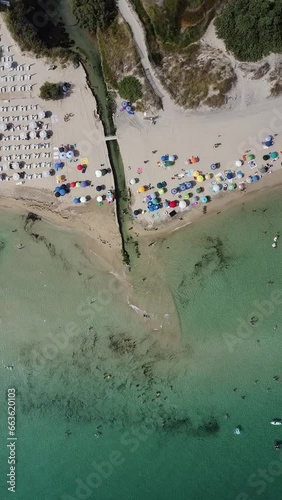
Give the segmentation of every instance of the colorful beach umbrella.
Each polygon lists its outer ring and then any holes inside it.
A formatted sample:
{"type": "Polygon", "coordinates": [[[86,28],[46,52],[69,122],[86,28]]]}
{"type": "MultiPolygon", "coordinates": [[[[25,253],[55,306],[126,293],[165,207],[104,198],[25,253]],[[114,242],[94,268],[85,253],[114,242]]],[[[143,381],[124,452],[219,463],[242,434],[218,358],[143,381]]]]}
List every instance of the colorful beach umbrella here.
{"type": "Polygon", "coordinates": [[[157,184],[157,188],[160,189],[163,187],[163,183],[162,182],[158,182],[157,184]]]}
{"type": "Polygon", "coordinates": [[[169,205],[172,209],[173,208],[177,207],[177,201],[173,200],[169,203],[169,205]]]}
{"type": "Polygon", "coordinates": [[[215,164],[213,164],[210,166],[211,170],[216,170],[217,169],[217,165],[215,164]]]}
{"type": "Polygon", "coordinates": [[[62,188],[61,188],[59,192],[61,196],[64,196],[66,194],[66,190],[62,188]]]}
{"type": "Polygon", "coordinates": [[[196,181],[200,183],[204,181],[204,177],[201,175],[199,175],[196,180],[198,180],[196,181]]]}
{"type": "Polygon", "coordinates": [[[236,186],[236,184],[232,183],[229,185],[229,190],[234,190],[236,186]]]}
{"type": "Polygon", "coordinates": [[[73,202],[76,204],[79,204],[80,202],[80,198],[74,198],[73,202]]]}
{"type": "Polygon", "coordinates": [[[171,188],[171,193],[172,195],[176,195],[178,192],[178,188],[173,188],[172,190],[171,188]]]}
{"type": "Polygon", "coordinates": [[[138,192],[141,193],[145,192],[146,191],[146,187],[145,186],[141,186],[138,188],[138,192]]]}
{"type": "Polygon", "coordinates": [[[71,182],[70,185],[72,188],[76,187],[76,182],[71,182]]]}
{"type": "Polygon", "coordinates": [[[278,152],[271,152],[270,154],[270,158],[273,159],[274,159],[278,157],[278,152]]]}
{"type": "Polygon", "coordinates": [[[179,207],[182,209],[186,208],[187,206],[186,202],[183,200],[182,199],[179,203],[179,207]]]}
{"type": "Polygon", "coordinates": [[[212,178],[212,174],[208,173],[206,174],[205,175],[205,180],[210,180],[212,178]]]}
{"type": "Polygon", "coordinates": [[[201,200],[203,203],[207,203],[208,202],[208,198],[205,196],[204,197],[203,196],[201,200]]]}
{"type": "Polygon", "coordinates": [[[196,169],[193,173],[193,177],[197,178],[200,174],[201,173],[197,170],[196,169]]]}
{"type": "Polygon", "coordinates": [[[200,187],[196,189],[197,194],[198,193],[201,193],[202,191],[202,187],[201,189],[200,187]]]}
{"type": "Polygon", "coordinates": [[[159,192],[160,195],[164,194],[165,192],[164,188],[160,188],[158,192],[159,192]]]}
{"type": "Polygon", "coordinates": [[[80,186],[84,188],[88,186],[88,182],[84,180],[83,182],[82,180],[80,185],[82,185],[80,186]]]}
{"type": "Polygon", "coordinates": [[[250,161],[254,159],[255,157],[255,155],[251,154],[250,153],[247,157],[247,160],[250,161]]]}
{"type": "MultiPolygon", "coordinates": [[[[78,171],[82,171],[84,169],[83,165],[79,164],[78,166],[77,164],[77,169],[78,171]]],[[[95,173],[96,175],[97,170],[95,173]]],[[[98,175],[95,176],[98,177],[98,175]]]]}

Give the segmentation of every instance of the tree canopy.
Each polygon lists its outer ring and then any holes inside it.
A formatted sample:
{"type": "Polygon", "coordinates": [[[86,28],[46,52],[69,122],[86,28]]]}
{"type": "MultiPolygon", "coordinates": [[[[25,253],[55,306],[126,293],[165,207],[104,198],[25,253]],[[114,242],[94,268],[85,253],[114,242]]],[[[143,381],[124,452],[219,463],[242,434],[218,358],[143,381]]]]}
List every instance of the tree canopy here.
{"type": "Polygon", "coordinates": [[[236,58],[243,61],[256,61],[273,52],[278,53],[282,52],[282,0],[229,0],[223,10],[222,14],[216,20],[217,33],[225,42],[227,50],[233,52],[236,58]]]}
{"type": "Polygon", "coordinates": [[[96,33],[97,28],[105,29],[104,28],[108,27],[115,17],[117,12],[116,0],[72,0],[73,11],[80,25],[92,33],[96,33]]]}
{"type": "Polygon", "coordinates": [[[60,89],[58,84],[46,81],[40,88],[40,98],[44,99],[45,100],[55,100],[59,98],[60,96],[60,89]]]}
{"type": "Polygon", "coordinates": [[[136,77],[132,76],[126,76],[119,82],[118,87],[119,93],[121,97],[133,103],[142,98],[143,94],[142,91],[142,85],[141,83],[136,77]]]}

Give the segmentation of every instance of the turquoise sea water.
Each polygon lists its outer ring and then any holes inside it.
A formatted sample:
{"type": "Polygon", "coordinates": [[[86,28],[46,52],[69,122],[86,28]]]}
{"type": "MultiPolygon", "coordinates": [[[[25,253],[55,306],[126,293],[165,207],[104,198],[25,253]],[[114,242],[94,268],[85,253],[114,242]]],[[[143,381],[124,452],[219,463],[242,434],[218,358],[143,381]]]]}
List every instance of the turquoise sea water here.
{"type": "Polygon", "coordinates": [[[17,393],[17,499],[68,500],[72,499],[175,500],[246,500],[259,498],[273,500],[281,498],[282,453],[273,450],[273,442],[282,438],[282,431],[270,425],[272,418],[282,418],[281,392],[282,304],[282,241],[274,251],[271,246],[276,231],[282,231],[281,215],[282,199],[279,192],[271,195],[265,192],[260,198],[175,233],[167,240],[156,244],[140,260],[141,271],[134,281],[138,293],[146,293],[147,282],[140,278],[150,273],[150,284],[155,282],[157,310],[165,293],[157,293],[159,272],[170,288],[183,332],[166,350],[149,329],[136,320],[136,314],[128,305],[123,286],[97,262],[90,261],[77,236],[39,221],[33,222],[15,215],[0,214],[1,328],[0,349],[1,389],[0,414],[1,436],[0,458],[1,470],[1,498],[10,498],[5,482],[8,469],[6,390],[15,386],[17,393]],[[236,426],[241,426],[241,436],[233,434],[236,426]],[[13,370],[4,369],[4,365],[15,365],[13,370]],[[17,247],[19,242],[25,246],[21,251],[17,247]]]}

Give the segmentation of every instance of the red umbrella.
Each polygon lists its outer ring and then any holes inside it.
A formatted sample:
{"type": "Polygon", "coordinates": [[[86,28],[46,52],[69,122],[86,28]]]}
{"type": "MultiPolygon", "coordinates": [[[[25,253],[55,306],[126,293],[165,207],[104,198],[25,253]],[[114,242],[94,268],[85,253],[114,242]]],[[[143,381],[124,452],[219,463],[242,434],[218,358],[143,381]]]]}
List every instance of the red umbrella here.
{"type": "Polygon", "coordinates": [[[77,166],[77,170],[82,171],[84,167],[80,164],[78,165],[77,166]]]}
{"type": "Polygon", "coordinates": [[[177,207],[177,201],[174,200],[170,202],[169,205],[172,209],[173,208],[177,207]]]}
{"type": "Polygon", "coordinates": [[[76,187],[76,182],[71,182],[70,185],[72,188],[76,187]]]}

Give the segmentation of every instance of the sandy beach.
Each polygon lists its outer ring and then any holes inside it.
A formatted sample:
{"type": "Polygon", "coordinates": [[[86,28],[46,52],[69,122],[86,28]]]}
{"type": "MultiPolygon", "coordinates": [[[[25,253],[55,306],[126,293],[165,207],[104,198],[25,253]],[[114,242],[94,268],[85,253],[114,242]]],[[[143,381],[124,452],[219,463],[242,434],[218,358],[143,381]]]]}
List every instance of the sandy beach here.
{"type": "Polygon", "coordinates": [[[125,173],[130,190],[133,210],[146,210],[144,214],[138,215],[135,219],[138,224],[149,229],[168,219],[169,208],[158,210],[157,214],[148,212],[147,205],[144,201],[145,196],[157,191],[157,183],[166,181],[166,193],[160,196],[161,200],[178,201],[183,198],[179,192],[175,195],[171,195],[171,189],[176,188],[183,182],[194,181],[193,170],[199,170],[202,174],[212,173],[212,179],[201,183],[195,182],[193,188],[186,190],[195,194],[198,187],[202,188],[198,206],[193,207],[189,206],[183,210],[176,208],[177,217],[185,217],[185,223],[192,222],[197,214],[201,214],[204,205],[201,201],[202,196],[208,196],[211,200],[207,205],[207,212],[214,212],[226,207],[227,203],[242,199],[245,194],[254,190],[260,190],[280,182],[281,161],[279,157],[273,162],[269,163],[271,175],[265,173],[259,181],[251,184],[246,183],[248,177],[260,172],[260,168],[269,162],[262,160],[263,155],[276,151],[280,153],[282,141],[282,114],[278,111],[282,99],[265,101],[258,106],[249,107],[243,110],[214,112],[207,114],[183,112],[175,108],[160,113],[155,125],[140,115],[127,116],[120,112],[117,117],[118,138],[124,163],[125,173]],[[233,183],[245,182],[246,188],[244,192],[239,191],[212,193],[213,180],[222,173],[221,185],[226,182],[225,174],[230,170],[234,173],[233,183]],[[246,151],[254,155],[256,166],[252,169],[248,161],[244,161],[241,168],[236,167],[235,162],[242,158],[246,151]],[[163,155],[176,155],[177,158],[173,166],[161,167],[157,165],[163,155]],[[273,146],[266,150],[262,143],[268,133],[274,137],[273,146]],[[199,156],[199,162],[191,165],[187,165],[187,160],[194,156],[199,156]],[[152,186],[143,193],[138,192],[139,186],[152,186]],[[242,170],[243,178],[238,180],[235,173],[242,170]],[[209,167],[213,164],[220,164],[214,172],[209,167]],[[131,178],[137,179],[136,185],[130,185],[131,178]],[[217,147],[213,147],[217,143],[221,144],[217,147]]]}
{"type": "Polygon", "coordinates": [[[109,258],[112,250],[120,249],[119,235],[115,217],[114,203],[109,204],[105,201],[100,207],[95,199],[99,195],[105,196],[108,190],[115,188],[111,171],[102,124],[97,114],[97,104],[88,86],[84,69],[80,66],[76,69],[70,66],[64,68],[59,66],[53,71],[48,69],[50,63],[42,59],[37,59],[22,53],[8,31],[2,18],[0,29],[3,54],[0,67],[1,149],[1,178],[0,187],[1,207],[19,210],[33,210],[49,220],[87,234],[108,250],[109,258]],[[69,82],[72,88],[66,97],[57,101],[44,101],[38,97],[40,86],[46,81],[57,83],[69,82]],[[63,145],[74,145],[75,157],[62,161],[63,167],[52,176],[48,174],[57,162],[61,162],[58,148],[63,145]],[[56,187],[78,181],[87,181],[87,187],[74,187],[64,196],[57,198],[53,194],[56,187]],[[34,131],[34,125],[44,115],[38,128],[46,138],[37,137],[32,139],[29,134],[34,131]],[[72,200],[76,197],[88,197],[90,201],[75,206],[72,200]],[[94,171],[107,168],[108,172],[98,180],[94,171]],[[77,165],[87,163],[85,174],[77,169],[77,165]],[[58,182],[58,175],[64,175],[63,182],[58,182]],[[101,192],[97,192],[96,188],[99,184],[103,186],[101,192]]]}
{"type": "MultiPolygon", "coordinates": [[[[2,132],[1,151],[1,173],[0,191],[2,207],[37,211],[48,220],[77,230],[90,236],[97,245],[97,254],[103,244],[103,254],[109,262],[113,262],[117,253],[122,249],[115,211],[115,203],[108,204],[106,200],[101,207],[97,202],[97,185],[102,184],[104,197],[108,190],[114,190],[114,181],[110,166],[102,124],[97,113],[96,102],[87,84],[84,68],[58,67],[53,71],[48,71],[48,62],[22,54],[2,21],[1,26],[1,37],[3,56],[0,66],[0,98],[2,132]],[[40,85],[45,81],[71,82],[71,93],[59,101],[42,101],[38,96],[40,85]],[[77,153],[76,158],[64,160],[62,169],[53,176],[46,174],[60,159],[59,149],[60,145],[73,145],[77,153]],[[88,187],[73,187],[67,195],[56,198],[53,191],[62,183],[68,183],[88,180],[88,187]],[[30,139],[31,125],[41,114],[45,114],[39,129],[48,134],[46,139],[30,139]],[[89,196],[90,202],[77,205],[73,203],[74,197],[89,196]],[[96,178],[95,171],[106,168],[109,172],[100,179],[96,178]],[[77,165],[84,162],[88,165],[85,174],[77,170],[77,165]],[[57,174],[65,175],[64,180],[58,183],[57,174]],[[25,140],[21,139],[21,134],[26,134],[29,138],[25,140]],[[18,174],[24,174],[24,179],[17,179],[18,174]]],[[[235,203],[241,203],[248,194],[279,185],[281,178],[281,159],[270,162],[272,174],[261,175],[259,171],[263,163],[262,156],[273,151],[280,153],[282,142],[282,114],[279,110],[282,98],[262,101],[246,108],[239,102],[236,109],[216,112],[187,112],[173,105],[166,94],[164,111],[160,111],[155,123],[140,113],[130,115],[118,110],[115,119],[117,137],[123,161],[127,186],[130,191],[132,213],[136,210],[145,212],[133,218],[136,236],[146,235],[148,231],[158,229],[161,236],[188,225],[203,216],[203,207],[206,205],[207,217],[225,210],[235,203]],[[160,209],[153,213],[149,212],[144,197],[155,193],[159,182],[166,182],[165,192],[161,196],[160,209]],[[239,169],[234,165],[247,150],[254,155],[255,167],[251,168],[247,160],[239,169]],[[200,186],[203,192],[198,195],[199,201],[192,206],[186,196],[186,208],[179,208],[178,203],[185,199],[186,191],[193,197],[200,186]],[[193,188],[173,196],[171,190],[188,181],[193,181],[193,188]],[[175,155],[174,165],[167,167],[157,166],[163,155],[175,155]],[[218,184],[227,185],[227,192],[213,193],[215,178],[221,175],[221,179],[218,184]],[[212,173],[211,179],[198,183],[193,174],[195,169],[203,174],[212,173]],[[226,176],[227,171],[233,171],[237,189],[230,191],[226,176]],[[169,213],[173,210],[162,206],[166,200],[176,202],[175,216],[171,218],[169,213]],[[273,135],[273,145],[265,151],[262,143],[266,135],[273,135]],[[257,182],[248,184],[245,179],[258,173],[262,178],[257,182]],[[194,164],[189,164],[189,159],[196,155],[200,160],[194,164]],[[145,194],[137,192],[140,186],[149,186],[145,194]],[[244,182],[246,189],[242,192],[238,188],[239,182],[244,182]],[[238,169],[242,171],[243,178],[239,180],[237,176],[238,169]],[[202,196],[208,196],[208,203],[202,203],[202,196]],[[215,171],[210,170],[213,163],[219,165],[215,171]],[[129,183],[133,178],[137,184],[129,183]]]]}

